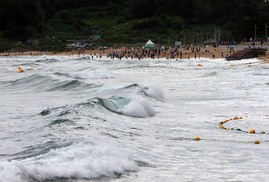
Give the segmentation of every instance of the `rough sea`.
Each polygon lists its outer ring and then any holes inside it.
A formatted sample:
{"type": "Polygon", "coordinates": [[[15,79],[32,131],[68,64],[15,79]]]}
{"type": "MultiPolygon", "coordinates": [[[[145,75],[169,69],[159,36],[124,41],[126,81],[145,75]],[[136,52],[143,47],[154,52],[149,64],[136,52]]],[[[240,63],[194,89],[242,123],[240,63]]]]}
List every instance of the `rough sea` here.
{"type": "Polygon", "coordinates": [[[222,59],[209,59],[205,58],[186,60],[147,59],[141,60],[132,59],[112,60],[105,58],[54,56],[28,56],[0,57],[0,182],[87,182],[91,181],[112,182],[205,182],[228,181],[235,182],[269,181],[269,65],[257,59],[253,59],[229,62],[222,59]],[[24,73],[17,73],[18,65],[24,69],[24,73]],[[256,134],[249,134],[250,129],[255,129],[256,134]],[[193,140],[198,135],[202,140],[193,140]],[[257,139],[261,144],[254,144],[257,139]]]}

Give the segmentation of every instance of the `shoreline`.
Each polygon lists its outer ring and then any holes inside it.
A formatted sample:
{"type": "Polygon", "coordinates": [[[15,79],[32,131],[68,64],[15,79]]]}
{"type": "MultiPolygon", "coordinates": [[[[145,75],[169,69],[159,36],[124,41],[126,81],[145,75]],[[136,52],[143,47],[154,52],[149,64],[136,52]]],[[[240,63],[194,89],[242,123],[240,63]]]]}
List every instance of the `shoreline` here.
{"type": "MultiPolygon", "coordinates": [[[[154,50],[149,51],[139,48],[141,49],[128,48],[124,47],[116,49],[110,48],[103,50],[89,50],[81,49],[62,52],[33,51],[21,52],[10,52],[0,53],[0,56],[4,57],[15,56],[39,56],[43,55],[66,56],[76,56],[78,57],[83,56],[106,57],[114,59],[130,58],[131,59],[135,58],[140,59],[152,58],[155,59],[176,59],[174,60],[181,59],[198,59],[202,58],[217,59],[225,59],[225,57],[229,56],[238,51],[243,49],[230,49],[226,47],[210,47],[194,47],[187,49],[188,48],[183,48],[176,52],[173,50],[160,50],[157,52],[154,50]]],[[[262,56],[256,58],[262,60],[266,63],[269,63],[269,53],[268,48],[266,54],[262,56]]]]}

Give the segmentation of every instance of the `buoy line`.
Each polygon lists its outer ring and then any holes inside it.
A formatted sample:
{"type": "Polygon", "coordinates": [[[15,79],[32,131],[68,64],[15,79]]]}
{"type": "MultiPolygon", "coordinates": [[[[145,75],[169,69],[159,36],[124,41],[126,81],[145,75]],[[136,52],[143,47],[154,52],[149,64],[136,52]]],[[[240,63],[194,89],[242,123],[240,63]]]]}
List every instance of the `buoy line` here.
{"type": "MultiPolygon", "coordinates": [[[[234,118],[230,118],[223,121],[219,123],[219,127],[224,130],[235,130],[234,128],[228,128],[223,125],[228,122],[229,122],[229,121],[242,119],[242,117],[235,116],[234,118]]],[[[236,130],[240,131],[245,132],[241,130],[239,130],[241,129],[236,129],[236,130]]]]}
{"type": "MultiPolygon", "coordinates": [[[[198,142],[202,140],[205,141],[214,142],[218,142],[233,143],[251,143],[260,144],[261,142],[260,140],[250,141],[241,141],[243,140],[239,141],[233,140],[217,139],[203,138],[203,140],[200,136],[196,136],[192,138],[186,137],[180,137],[170,138],[170,140],[181,141],[194,141],[198,142]]],[[[269,142],[269,140],[265,140],[262,142],[269,142]]]]}
{"type": "Polygon", "coordinates": [[[234,120],[239,120],[244,118],[242,117],[235,116],[234,118],[230,118],[223,121],[219,123],[219,127],[224,130],[235,130],[247,133],[256,134],[267,134],[264,132],[260,132],[258,133],[254,130],[256,129],[250,129],[249,131],[245,131],[238,128],[238,129],[231,128],[227,128],[224,124],[234,120]]]}
{"type": "MultiPolygon", "coordinates": [[[[267,134],[264,132],[257,133],[253,128],[248,131],[244,131],[240,129],[228,128],[224,126],[224,124],[233,120],[237,120],[242,119],[244,118],[242,117],[235,116],[234,118],[230,118],[223,121],[219,123],[219,127],[224,130],[235,130],[247,133],[254,134],[267,134]]],[[[255,143],[256,144],[260,144],[260,141],[259,140],[255,140],[254,144],[255,143]]]]}

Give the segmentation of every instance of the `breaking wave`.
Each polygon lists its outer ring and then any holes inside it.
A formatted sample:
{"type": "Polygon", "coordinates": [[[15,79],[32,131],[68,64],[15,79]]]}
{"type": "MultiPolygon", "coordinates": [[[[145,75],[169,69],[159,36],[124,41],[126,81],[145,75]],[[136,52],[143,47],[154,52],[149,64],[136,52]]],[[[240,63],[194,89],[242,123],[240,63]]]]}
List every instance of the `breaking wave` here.
{"type": "Polygon", "coordinates": [[[97,179],[105,177],[114,178],[126,172],[138,171],[138,166],[131,156],[121,149],[109,144],[99,144],[92,142],[81,142],[76,144],[56,149],[40,155],[36,157],[28,158],[21,160],[16,160],[1,162],[0,167],[0,179],[4,181],[15,182],[42,181],[55,181],[73,179],[73,180],[86,179],[88,180],[93,179],[97,179]]]}
{"type": "Polygon", "coordinates": [[[152,107],[148,101],[144,98],[140,96],[141,97],[138,96],[130,98],[121,97],[113,96],[112,98],[106,99],[99,98],[100,104],[109,110],[116,113],[128,116],[137,117],[142,117],[140,118],[146,117],[150,117],[155,115],[155,113],[152,107]]]}

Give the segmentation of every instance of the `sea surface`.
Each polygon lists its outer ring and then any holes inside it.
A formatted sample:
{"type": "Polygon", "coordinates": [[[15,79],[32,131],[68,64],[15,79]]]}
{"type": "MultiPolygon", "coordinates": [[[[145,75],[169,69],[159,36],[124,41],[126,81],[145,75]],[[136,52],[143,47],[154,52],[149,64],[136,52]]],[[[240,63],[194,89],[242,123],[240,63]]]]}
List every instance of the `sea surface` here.
{"type": "Polygon", "coordinates": [[[269,181],[269,65],[257,59],[253,59],[229,62],[222,59],[209,59],[205,58],[186,60],[147,59],[141,60],[132,59],[112,60],[105,58],[88,57],[48,56],[26,56],[0,57],[0,182],[86,182],[90,181],[115,182],[153,182],[233,181],[269,181]],[[24,69],[24,73],[17,73],[18,65],[24,69]],[[255,134],[248,133],[253,127],[255,134]],[[198,135],[202,140],[193,140],[198,135]],[[261,144],[254,144],[257,139],[261,144]]]}

